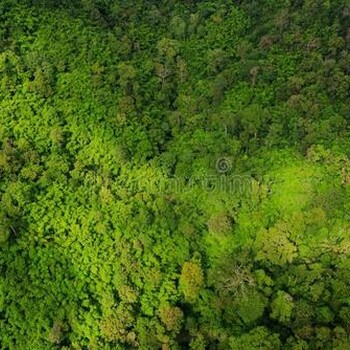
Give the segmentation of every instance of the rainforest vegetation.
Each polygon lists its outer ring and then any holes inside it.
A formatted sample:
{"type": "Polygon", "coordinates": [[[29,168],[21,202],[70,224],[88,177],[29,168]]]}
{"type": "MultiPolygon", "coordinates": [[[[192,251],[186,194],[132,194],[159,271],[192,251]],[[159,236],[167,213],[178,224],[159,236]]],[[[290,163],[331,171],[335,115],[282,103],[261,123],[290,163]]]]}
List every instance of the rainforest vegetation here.
{"type": "Polygon", "coordinates": [[[0,349],[18,350],[67,349],[262,350],[350,350],[350,4],[348,0],[35,0],[0,0],[0,349]]]}

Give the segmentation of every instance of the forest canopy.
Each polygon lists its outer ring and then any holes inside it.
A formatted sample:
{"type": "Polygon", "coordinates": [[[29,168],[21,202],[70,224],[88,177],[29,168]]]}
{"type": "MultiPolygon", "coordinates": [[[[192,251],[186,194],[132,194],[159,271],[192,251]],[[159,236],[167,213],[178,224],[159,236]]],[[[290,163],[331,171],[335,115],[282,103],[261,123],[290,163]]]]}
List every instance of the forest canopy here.
{"type": "Polygon", "coordinates": [[[350,3],[346,0],[263,0],[259,1],[209,0],[197,1],[95,0],[1,0],[0,5],[0,349],[122,349],[263,350],[350,349],[350,3]]]}

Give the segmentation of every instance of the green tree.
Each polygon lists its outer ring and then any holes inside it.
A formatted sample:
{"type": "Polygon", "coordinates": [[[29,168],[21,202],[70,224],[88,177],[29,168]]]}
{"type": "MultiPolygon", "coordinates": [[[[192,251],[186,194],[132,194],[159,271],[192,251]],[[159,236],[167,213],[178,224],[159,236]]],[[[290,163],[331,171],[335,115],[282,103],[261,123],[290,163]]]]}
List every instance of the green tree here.
{"type": "Polygon", "coordinates": [[[276,296],[274,300],[272,301],[271,306],[271,315],[270,313],[271,318],[276,319],[280,322],[284,323],[289,321],[291,317],[293,308],[293,300],[292,296],[282,291],[278,291],[276,296]]]}
{"type": "Polygon", "coordinates": [[[184,295],[186,301],[190,302],[195,302],[198,297],[201,290],[204,284],[204,278],[201,266],[194,262],[188,261],[183,264],[179,281],[179,287],[181,291],[184,295]]]}

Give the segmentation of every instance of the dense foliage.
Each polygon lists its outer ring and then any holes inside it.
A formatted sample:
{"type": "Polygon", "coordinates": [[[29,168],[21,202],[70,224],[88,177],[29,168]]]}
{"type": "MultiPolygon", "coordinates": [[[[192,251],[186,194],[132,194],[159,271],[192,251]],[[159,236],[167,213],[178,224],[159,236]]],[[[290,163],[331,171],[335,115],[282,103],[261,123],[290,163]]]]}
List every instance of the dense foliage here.
{"type": "Polygon", "coordinates": [[[0,349],[190,349],[255,350],[350,349],[350,46],[350,6],[347,0],[272,0],[250,1],[218,0],[121,1],[93,0],[1,0],[0,9],[0,349]]]}

